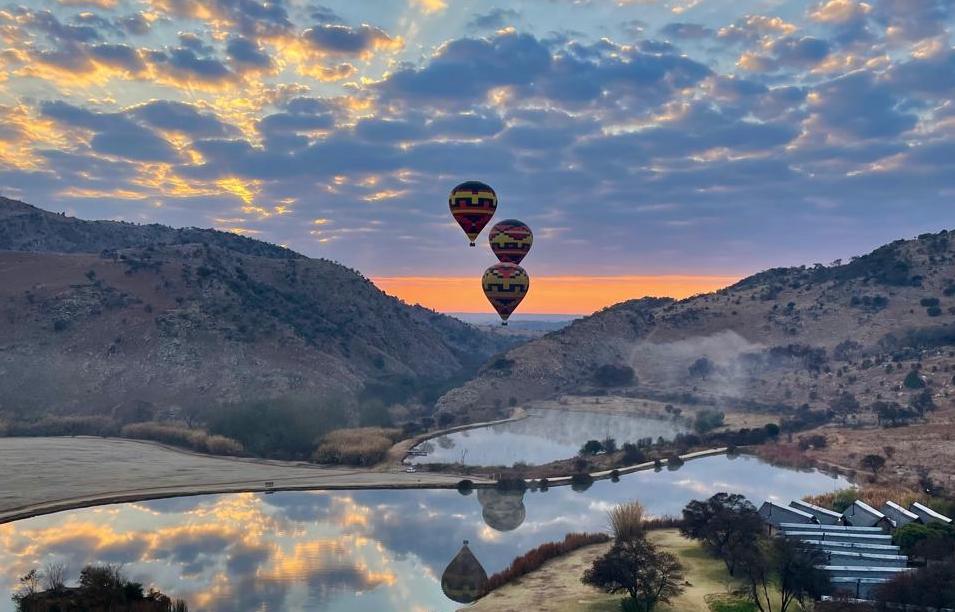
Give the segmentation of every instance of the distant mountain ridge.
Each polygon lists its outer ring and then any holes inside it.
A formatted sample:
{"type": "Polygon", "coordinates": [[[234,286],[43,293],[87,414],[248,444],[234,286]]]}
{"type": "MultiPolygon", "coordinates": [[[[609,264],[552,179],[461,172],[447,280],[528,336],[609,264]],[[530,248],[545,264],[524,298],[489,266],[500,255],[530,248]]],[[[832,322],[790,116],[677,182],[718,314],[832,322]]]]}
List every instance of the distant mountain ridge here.
{"type": "Polygon", "coordinates": [[[187,228],[173,228],[157,224],[140,225],[115,221],[88,221],[46,211],[20,201],[0,197],[0,250],[40,252],[81,253],[99,253],[104,250],[110,250],[201,243],[214,245],[248,255],[281,259],[302,258],[303,256],[286,248],[235,234],[211,229],[187,228]]]}
{"type": "Polygon", "coordinates": [[[0,411],[113,412],[144,404],[159,409],[198,403],[210,405],[263,398],[336,394],[352,397],[369,387],[431,385],[460,377],[514,341],[386,295],[360,274],[330,261],[310,259],[285,248],[216,230],[80,220],[48,212],[18,201],[0,198],[0,385],[0,411]]]}
{"type": "Polygon", "coordinates": [[[841,265],[771,269],[748,277],[720,291],[678,301],[668,298],[647,298],[623,302],[513,349],[486,364],[476,378],[444,395],[438,402],[439,410],[480,420],[504,413],[507,406],[568,393],[609,391],[600,376],[601,368],[632,368],[636,381],[609,386],[615,391],[643,397],[717,405],[755,404],[825,408],[842,392],[852,392],[864,403],[894,397],[885,381],[901,384],[899,376],[886,377],[881,364],[919,358],[930,350],[940,361],[930,376],[940,400],[947,398],[955,381],[949,372],[955,347],[955,244],[949,231],[893,242],[841,265]],[[841,378],[851,364],[852,374],[841,378]]]}

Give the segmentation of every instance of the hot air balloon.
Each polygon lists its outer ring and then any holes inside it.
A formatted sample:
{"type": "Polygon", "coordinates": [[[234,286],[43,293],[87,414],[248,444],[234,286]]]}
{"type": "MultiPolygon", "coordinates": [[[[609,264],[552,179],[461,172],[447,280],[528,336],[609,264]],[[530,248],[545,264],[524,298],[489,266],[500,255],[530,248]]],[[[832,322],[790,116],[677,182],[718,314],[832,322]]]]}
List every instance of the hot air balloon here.
{"type": "Polygon", "coordinates": [[[501,490],[489,489],[479,489],[477,496],[482,509],[482,518],[489,527],[501,532],[506,532],[515,530],[523,523],[526,517],[526,508],[524,504],[524,492],[519,490],[501,490]]]}
{"type": "Polygon", "coordinates": [[[451,213],[468,237],[470,241],[470,246],[475,246],[475,241],[480,233],[493,216],[497,206],[497,197],[495,192],[491,187],[484,183],[476,181],[469,181],[460,184],[453,189],[449,197],[449,205],[451,213]]]}
{"type": "Polygon", "coordinates": [[[506,325],[510,315],[517,307],[525,296],[529,288],[529,278],[525,270],[516,264],[508,263],[498,263],[488,268],[485,272],[482,279],[482,285],[485,295],[502,319],[502,325],[506,325]]]}
{"type": "Polygon", "coordinates": [[[520,264],[531,248],[533,241],[533,235],[531,229],[523,222],[513,219],[507,219],[495,224],[490,231],[489,238],[491,249],[501,262],[520,264]]]}
{"type": "Polygon", "coordinates": [[[465,604],[473,602],[484,595],[487,590],[488,577],[481,564],[468,547],[468,541],[465,540],[461,549],[444,571],[441,580],[442,590],[448,598],[456,602],[465,604]]]}

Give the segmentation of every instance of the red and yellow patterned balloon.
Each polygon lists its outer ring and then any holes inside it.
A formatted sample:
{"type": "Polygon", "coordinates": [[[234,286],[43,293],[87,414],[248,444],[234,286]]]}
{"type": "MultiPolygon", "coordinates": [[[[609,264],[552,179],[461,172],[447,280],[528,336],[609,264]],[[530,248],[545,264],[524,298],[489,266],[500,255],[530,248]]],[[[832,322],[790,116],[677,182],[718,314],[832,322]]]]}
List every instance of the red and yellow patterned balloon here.
{"type": "Polygon", "coordinates": [[[523,222],[513,219],[507,219],[495,224],[490,231],[489,238],[491,249],[501,262],[520,264],[530,250],[533,243],[533,235],[531,229],[523,222]]]}
{"type": "Polygon", "coordinates": [[[494,190],[486,184],[478,181],[469,181],[456,186],[451,192],[449,199],[449,205],[451,213],[468,237],[470,241],[470,246],[475,246],[475,241],[482,230],[490,221],[497,207],[497,196],[494,190]]]}
{"type": "Polygon", "coordinates": [[[506,325],[509,317],[521,302],[529,289],[529,278],[525,270],[516,264],[508,263],[498,263],[488,268],[485,272],[482,279],[482,287],[487,298],[502,319],[502,325],[506,325]]]}

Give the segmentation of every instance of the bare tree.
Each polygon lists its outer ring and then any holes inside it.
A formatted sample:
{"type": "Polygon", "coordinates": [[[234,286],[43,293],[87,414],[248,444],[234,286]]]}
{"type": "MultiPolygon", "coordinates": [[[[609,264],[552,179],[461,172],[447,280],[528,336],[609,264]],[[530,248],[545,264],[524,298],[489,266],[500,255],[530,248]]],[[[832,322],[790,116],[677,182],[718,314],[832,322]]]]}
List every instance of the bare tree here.
{"type": "Polygon", "coordinates": [[[67,567],[64,562],[56,561],[51,561],[46,564],[42,573],[42,577],[45,590],[55,593],[61,592],[65,590],[65,584],[67,573],[67,567]]]}

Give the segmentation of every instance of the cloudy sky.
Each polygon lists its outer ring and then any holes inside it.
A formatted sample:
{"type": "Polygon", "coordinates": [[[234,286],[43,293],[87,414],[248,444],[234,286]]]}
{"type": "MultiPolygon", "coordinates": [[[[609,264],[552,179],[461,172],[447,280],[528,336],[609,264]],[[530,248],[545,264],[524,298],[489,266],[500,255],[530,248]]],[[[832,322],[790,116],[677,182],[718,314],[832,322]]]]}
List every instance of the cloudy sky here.
{"type": "MultiPolygon", "coordinates": [[[[230,229],[355,267],[399,295],[454,311],[471,308],[438,299],[494,261],[486,248],[471,250],[447,213],[447,192],[462,179],[484,179],[500,193],[499,216],[521,218],[534,228],[538,243],[524,264],[540,289],[553,277],[588,278],[614,297],[643,291],[690,292],[771,266],[823,262],[860,253],[892,239],[955,226],[955,0],[732,0],[529,0],[514,2],[447,0],[202,0],[26,0],[0,7],[0,188],[5,195],[76,216],[230,229]]],[[[554,304],[535,304],[533,310],[580,311],[590,307],[554,304]]]]}

